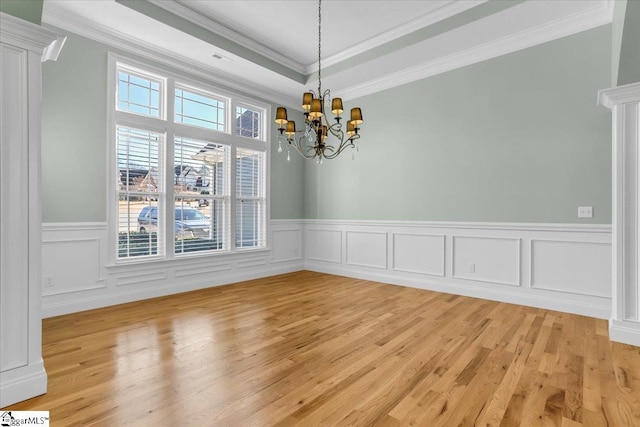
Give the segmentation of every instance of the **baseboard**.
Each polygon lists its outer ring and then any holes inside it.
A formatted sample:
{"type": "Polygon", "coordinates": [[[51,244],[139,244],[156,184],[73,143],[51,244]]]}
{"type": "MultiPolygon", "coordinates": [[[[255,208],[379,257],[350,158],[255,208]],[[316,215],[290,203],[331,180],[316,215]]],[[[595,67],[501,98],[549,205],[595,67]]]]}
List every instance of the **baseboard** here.
{"type": "Polygon", "coordinates": [[[2,408],[46,393],[47,389],[47,377],[42,359],[37,363],[33,364],[3,372],[0,373],[0,408],[2,408]]]}
{"type": "Polygon", "coordinates": [[[640,347],[640,322],[622,321],[610,319],[609,324],[609,335],[611,340],[614,341],[636,346],[640,347]]]}

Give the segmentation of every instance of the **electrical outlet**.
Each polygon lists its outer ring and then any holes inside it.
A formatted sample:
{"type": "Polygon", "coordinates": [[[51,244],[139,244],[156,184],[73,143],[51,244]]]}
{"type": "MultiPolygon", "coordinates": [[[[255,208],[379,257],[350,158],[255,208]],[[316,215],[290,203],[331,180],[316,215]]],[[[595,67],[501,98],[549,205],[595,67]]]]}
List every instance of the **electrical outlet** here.
{"type": "Polygon", "coordinates": [[[53,287],[54,285],[54,277],[49,275],[44,277],[44,286],[47,287],[53,287]]]}
{"type": "Polygon", "coordinates": [[[468,267],[468,272],[471,273],[475,273],[475,264],[469,264],[468,267]]]}
{"type": "Polygon", "coordinates": [[[581,218],[592,218],[593,216],[593,207],[589,206],[587,207],[578,207],[578,217],[581,218]]]}

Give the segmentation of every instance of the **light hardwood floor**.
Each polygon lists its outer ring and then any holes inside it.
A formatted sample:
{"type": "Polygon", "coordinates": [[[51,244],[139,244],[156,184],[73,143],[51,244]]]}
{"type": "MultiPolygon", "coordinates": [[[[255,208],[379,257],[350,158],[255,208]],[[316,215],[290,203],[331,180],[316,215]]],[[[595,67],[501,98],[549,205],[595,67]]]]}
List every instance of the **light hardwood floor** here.
{"type": "Polygon", "coordinates": [[[569,314],[309,272],[301,272],[47,319],[43,323],[44,360],[49,377],[49,393],[11,407],[15,410],[49,410],[53,426],[79,425],[202,426],[378,425],[455,426],[461,425],[640,426],[640,348],[608,341],[607,321],[569,314]]]}

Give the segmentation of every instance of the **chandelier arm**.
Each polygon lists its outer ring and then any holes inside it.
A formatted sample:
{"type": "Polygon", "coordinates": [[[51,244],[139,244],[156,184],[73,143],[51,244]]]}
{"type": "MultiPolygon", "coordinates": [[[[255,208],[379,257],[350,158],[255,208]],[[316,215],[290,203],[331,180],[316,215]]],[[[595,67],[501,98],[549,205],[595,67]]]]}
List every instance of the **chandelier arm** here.
{"type": "Polygon", "coordinates": [[[324,148],[323,152],[325,150],[329,150],[330,152],[334,152],[335,150],[333,146],[326,144],[325,143],[324,148]]]}
{"type": "Polygon", "coordinates": [[[345,140],[344,139],[344,132],[342,129],[342,124],[340,123],[335,123],[332,125],[327,127],[330,133],[341,141],[345,140]]]}
{"type": "Polygon", "coordinates": [[[339,156],[344,150],[345,149],[350,146],[353,146],[353,144],[344,144],[340,149],[336,151],[329,154],[330,155],[325,155],[325,159],[326,158],[330,160],[335,158],[339,156]]]}
{"type": "Polygon", "coordinates": [[[345,141],[341,143],[337,150],[331,153],[330,156],[324,156],[328,159],[332,159],[335,158],[343,152],[346,148],[351,147],[355,147],[355,145],[354,140],[359,138],[350,137],[350,138],[345,141]]]}
{"type": "Polygon", "coordinates": [[[345,140],[345,135],[342,129],[342,123],[337,123],[329,124],[328,120],[326,115],[323,117],[325,125],[327,125],[327,128],[332,135],[336,138],[339,143],[337,147],[329,144],[325,144],[326,150],[330,151],[324,154],[325,159],[332,159],[337,157],[341,153],[349,146],[354,146],[353,140],[359,138],[359,134],[357,137],[354,135],[345,140]]]}
{"type": "Polygon", "coordinates": [[[339,122],[336,122],[329,124],[327,120],[327,124],[326,122],[328,128],[332,133],[335,132],[342,132],[341,128],[342,130],[343,123],[339,122]]]}
{"type": "Polygon", "coordinates": [[[342,145],[340,146],[342,147],[337,150],[330,153],[328,154],[330,155],[324,156],[328,159],[333,159],[335,158],[342,153],[342,152],[347,145],[342,145]]]}
{"type": "Polygon", "coordinates": [[[303,150],[303,147],[301,142],[304,137],[305,139],[305,135],[303,134],[297,140],[295,137],[291,140],[289,140],[289,144],[294,147],[295,150],[306,159],[312,159],[316,157],[316,156],[315,152],[313,155],[309,155],[306,153],[312,149],[315,149],[315,146],[310,146],[307,150],[303,150]]]}

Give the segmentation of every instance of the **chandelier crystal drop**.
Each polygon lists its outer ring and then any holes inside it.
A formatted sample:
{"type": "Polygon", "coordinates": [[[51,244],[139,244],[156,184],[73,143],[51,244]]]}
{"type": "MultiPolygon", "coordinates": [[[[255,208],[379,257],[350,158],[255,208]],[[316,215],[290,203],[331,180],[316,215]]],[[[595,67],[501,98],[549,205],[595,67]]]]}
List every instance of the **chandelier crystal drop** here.
{"type": "MultiPolygon", "coordinates": [[[[362,110],[358,107],[352,108],[350,112],[350,119],[346,123],[346,132],[343,128],[342,117],[344,110],[341,98],[331,98],[329,88],[322,92],[321,73],[321,0],[318,0],[318,90],[317,95],[313,90],[303,93],[302,108],[304,112],[304,130],[296,130],[296,121],[288,120],[286,107],[277,107],[275,121],[278,125],[279,134],[278,139],[278,152],[282,152],[281,145],[284,140],[304,157],[308,159],[316,159],[320,165],[323,159],[334,159],[348,147],[356,148],[356,143],[360,136],[360,126],[363,122],[362,110]],[[326,112],[329,107],[334,117],[331,123],[326,112]]],[[[290,159],[288,150],[288,159],[290,159]]]]}

